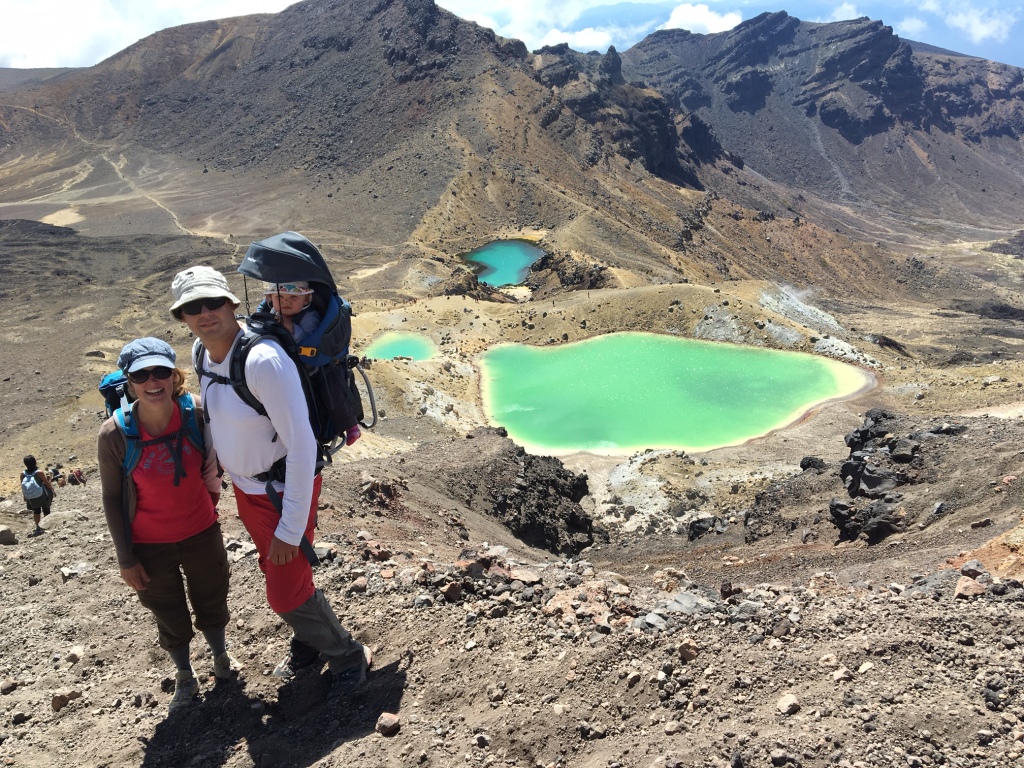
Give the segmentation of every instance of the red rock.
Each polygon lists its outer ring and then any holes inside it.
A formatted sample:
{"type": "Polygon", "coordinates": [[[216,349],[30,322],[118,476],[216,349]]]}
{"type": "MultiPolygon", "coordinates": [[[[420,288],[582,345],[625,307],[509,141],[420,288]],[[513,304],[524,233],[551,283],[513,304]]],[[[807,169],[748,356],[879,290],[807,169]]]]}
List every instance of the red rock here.
{"type": "Polygon", "coordinates": [[[81,697],[82,693],[76,690],[66,689],[54,694],[51,701],[51,706],[54,711],[59,711],[68,705],[70,701],[81,697]]]}
{"type": "Polygon", "coordinates": [[[478,560],[461,560],[455,563],[455,567],[463,574],[475,578],[481,578],[485,570],[484,565],[478,560]]]}
{"type": "Polygon", "coordinates": [[[694,661],[700,653],[699,647],[694,639],[686,636],[679,644],[679,652],[680,656],[684,661],[689,662],[694,661]]]}
{"type": "Polygon", "coordinates": [[[440,592],[447,602],[457,602],[462,596],[462,588],[460,584],[456,582],[451,582],[444,585],[440,590],[440,592]]]}
{"type": "Polygon", "coordinates": [[[377,732],[385,736],[392,736],[398,733],[400,729],[400,719],[398,715],[386,712],[383,712],[378,719],[375,728],[377,732]]]}
{"type": "Polygon", "coordinates": [[[965,599],[985,594],[986,590],[986,586],[967,576],[961,576],[956,586],[954,597],[965,599]]]}
{"type": "Polygon", "coordinates": [[[489,567],[487,572],[489,576],[510,581],[512,580],[512,572],[500,565],[493,564],[489,567]]]}
{"type": "Polygon", "coordinates": [[[512,579],[521,581],[523,584],[528,586],[540,583],[542,580],[539,574],[534,571],[527,569],[518,569],[512,569],[510,574],[512,579]]]}

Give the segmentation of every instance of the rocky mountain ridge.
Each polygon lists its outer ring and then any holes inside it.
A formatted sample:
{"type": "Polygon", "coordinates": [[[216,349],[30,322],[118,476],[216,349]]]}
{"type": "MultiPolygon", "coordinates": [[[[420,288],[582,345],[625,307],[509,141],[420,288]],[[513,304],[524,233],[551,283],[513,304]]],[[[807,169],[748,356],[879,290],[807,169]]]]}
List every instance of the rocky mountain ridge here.
{"type": "MultiPolygon", "coordinates": [[[[422,0],[343,3],[307,0],[273,16],[252,16],[165,29],[97,65],[6,91],[0,156],[22,158],[4,171],[7,189],[0,202],[20,215],[63,200],[79,213],[102,185],[128,186],[145,207],[177,200],[174,218],[162,224],[187,233],[249,231],[306,225],[327,216],[366,245],[392,248],[408,243],[422,252],[467,250],[506,228],[543,230],[556,246],[575,247],[579,220],[624,237],[629,249],[663,259],[692,215],[692,199],[673,190],[711,189],[744,207],[831,224],[837,218],[852,237],[904,246],[912,239],[995,239],[1011,233],[1024,198],[1024,161],[1018,140],[1024,126],[1021,71],[1001,64],[914,50],[877,21],[808,24],[782,13],[764,14],[727,33],[701,36],[678,30],[657,32],[624,53],[581,54],[559,45],[532,52],[422,0]],[[43,170],[56,184],[39,185],[43,170]]],[[[115,231],[139,226],[121,218],[115,231]]]]}
{"type": "Polygon", "coordinates": [[[917,51],[880,22],[866,19],[824,24],[804,22],[782,12],[761,14],[724,33],[698,36],[682,30],[657,31],[621,55],[626,79],[640,79],[663,94],[677,114],[693,113],[710,125],[720,143],[752,169],[785,188],[893,216],[896,210],[923,219],[954,218],[989,226],[1005,226],[1024,201],[1024,160],[1018,139],[1024,135],[1024,71],[1012,66],[943,52],[917,51]]]}

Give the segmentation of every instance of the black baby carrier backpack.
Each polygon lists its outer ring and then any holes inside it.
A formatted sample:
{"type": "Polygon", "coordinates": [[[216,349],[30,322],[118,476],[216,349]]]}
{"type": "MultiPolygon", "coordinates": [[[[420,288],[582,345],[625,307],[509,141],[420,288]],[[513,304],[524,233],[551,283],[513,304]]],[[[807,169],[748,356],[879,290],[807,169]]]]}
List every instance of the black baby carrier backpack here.
{"type": "MultiPolygon", "coordinates": [[[[317,248],[306,237],[294,232],[285,232],[251,244],[238,270],[246,276],[270,283],[306,280],[313,291],[312,305],[322,318],[316,329],[306,334],[299,344],[270,310],[269,304],[263,302],[247,317],[244,337],[235,347],[231,357],[229,382],[240,398],[263,416],[267,411],[246,386],[244,375],[246,358],[254,345],[266,337],[275,340],[296,363],[303,385],[313,431],[321,448],[321,463],[329,463],[331,455],[344,446],[345,433],[357,424],[371,430],[376,423],[376,409],[369,381],[358,358],[350,353],[352,308],[350,304],[340,296],[327,264],[317,248]],[[371,407],[371,422],[365,423],[362,401],[355,379],[355,370],[361,374],[371,407]]],[[[197,348],[195,356],[200,375],[204,375],[204,352],[197,348]]]]}

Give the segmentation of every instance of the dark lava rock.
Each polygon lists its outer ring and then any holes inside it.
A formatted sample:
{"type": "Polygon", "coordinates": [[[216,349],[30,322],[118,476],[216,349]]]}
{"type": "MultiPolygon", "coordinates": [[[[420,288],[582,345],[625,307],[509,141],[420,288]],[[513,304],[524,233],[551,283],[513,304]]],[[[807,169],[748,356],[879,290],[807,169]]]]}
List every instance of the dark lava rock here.
{"type": "Polygon", "coordinates": [[[862,496],[873,498],[881,498],[907,480],[899,474],[888,470],[880,466],[857,460],[851,460],[843,463],[840,469],[840,476],[844,483],[851,498],[862,496]]]}
{"type": "Polygon", "coordinates": [[[871,544],[875,544],[892,534],[906,530],[907,519],[897,513],[893,505],[882,502],[875,502],[862,509],[833,498],[829,506],[829,516],[831,521],[839,530],[841,540],[855,540],[862,536],[871,544]]]}
{"type": "Polygon", "coordinates": [[[595,543],[609,540],[607,533],[578,503],[589,493],[587,476],[576,474],[565,468],[557,458],[530,455],[507,438],[504,429],[480,428],[467,435],[473,440],[455,440],[442,444],[433,444],[430,460],[420,480],[449,496],[463,500],[466,506],[493,516],[525,543],[556,553],[572,555],[595,543]]]}
{"type": "Polygon", "coordinates": [[[804,471],[811,469],[819,471],[823,471],[828,467],[825,461],[818,457],[812,456],[808,456],[801,459],[800,465],[800,469],[804,471]]]}

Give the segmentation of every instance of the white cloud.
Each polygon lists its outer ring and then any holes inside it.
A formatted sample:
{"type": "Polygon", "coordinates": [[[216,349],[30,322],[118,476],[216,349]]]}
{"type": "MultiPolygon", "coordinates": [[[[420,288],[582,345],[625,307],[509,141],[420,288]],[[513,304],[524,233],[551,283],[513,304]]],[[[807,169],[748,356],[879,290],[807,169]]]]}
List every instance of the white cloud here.
{"type": "Polygon", "coordinates": [[[908,17],[893,25],[896,32],[900,37],[919,40],[928,29],[928,25],[925,20],[915,17],[908,17]]]}
{"type": "Polygon", "coordinates": [[[609,30],[588,28],[572,32],[566,32],[555,29],[550,30],[541,41],[540,46],[555,45],[565,42],[574,50],[586,52],[593,50],[604,52],[612,43],[613,37],[609,30]]]}
{"type": "Polygon", "coordinates": [[[203,20],[266,12],[277,12],[291,4],[293,0],[37,0],[0,0],[0,66],[24,68],[66,66],[90,66],[160,29],[203,20]]]}
{"type": "MultiPolygon", "coordinates": [[[[618,0],[489,0],[483,4],[478,0],[435,0],[437,4],[464,19],[472,20],[482,24],[481,17],[488,16],[503,28],[513,27],[543,29],[568,29],[586,11],[603,6],[614,5],[618,0]]],[[[651,4],[663,4],[665,0],[626,0],[636,5],[651,4]]]]}
{"type": "Polygon", "coordinates": [[[952,11],[945,16],[946,24],[950,27],[964,32],[973,43],[977,44],[989,39],[999,42],[1003,42],[1007,40],[1010,29],[1016,22],[1016,14],[1013,10],[998,11],[983,9],[977,9],[968,4],[959,6],[958,10],[952,11]]]}
{"type": "Polygon", "coordinates": [[[858,10],[855,5],[848,3],[843,3],[835,8],[827,20],[835,22],[859,18],[862,14],[858,10]]]}
{"type": "MultiPolygon", "coordinates": [[[[615,5],[615,0],[491,0],[483,5],[477,0],[437,0],[438,5],[463,18],[494,30],[499,35],[522,40],[530,50],[566,42],[575,50],[584,51],[596,50],[603,51],[613,44],[621,48],[631,44],[654,30],[657,23],[649,20],[644,13],[638,11],[635,24],[613,24],[576,29],[577,22],[585,12],[602,6],[615,5]]],[[[663,5],[665,0],[630,0],[637,5],[663,5]]]]}
{"type": "Polygon", "coordinates": [[[482,4],[477,0],[441,0],[438,5],[460,17],[490,28],[501,35],[522,40],[531,49],[550,43],[549,36],[561,34],[557,42],[564,42],[566,33],[560,33],[559,30],[570,28],[577,18],[587,9],[606,4],[608,0],[492,0],[482,4]]]}
{"type": "Polygon", "coordinates": [[[729,12],[722,14],[711,11],[706,4],[681,4],[674,9],[668,21],[658,29],[685,29],[695,33],[708,34],[730,30],[742,21],[742,15],[738,12],[729,12]]]}
{"type": "MultiPolygon", "coordinates": [[[[1008,40],[1010,31],[1019,18],[1020,8],[1011,3],[1000,0],[982,0],[981,4],[968,0],[917,0],[916,5],[918,12],[933,14],[941,19],[949,29],[962,33],[975,44],[990,40],[1002,43],[1008,40]]],[[[900,34],[913,35],[920,35],[928,29],[927,22],[917,17],[910,17],[896,26],[900,34]]]]}

